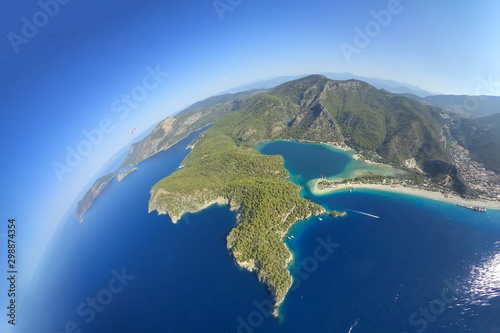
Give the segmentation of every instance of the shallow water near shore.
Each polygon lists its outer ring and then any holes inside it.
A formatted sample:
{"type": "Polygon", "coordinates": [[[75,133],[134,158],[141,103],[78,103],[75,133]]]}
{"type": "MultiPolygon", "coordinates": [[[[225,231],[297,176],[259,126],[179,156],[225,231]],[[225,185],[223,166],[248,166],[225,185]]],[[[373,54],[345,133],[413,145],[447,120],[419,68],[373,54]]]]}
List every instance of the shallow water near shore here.
{"type": "MultiPolygon", "coordinates": [[[[198,133],[194,134],[171,148],[141,163],[139,169],[120,182],[113,180],[86,215],[84,223],[78,224],[74,218],[68,218],[45,255],[20,315],[18,332],[63,332],[67,322],[75,322],[83,332],[247,332],[348,332],[352,326],[352,332],[415,332],[425,327],[426,332],[494,332],[500,329],[500,212],[477,213],[431,200],[393,193],[357,190],[352,193],[337,193],[317,197],[305,190],[301,194],[329,209],[346,210],[349,215],[340,219],[322,216],[299,222],[289,232],[294,238],[284,240],[296,257],[291,269],[295,282],[280,309],[281,319],[271,317],[266,311],[271,296],[253,273],[237,268],[226,248],[226,236],[235,224],[235,215],[226,207],[211,207],[197,214],[188,214],[177,224],[172,224],[169,217],[147,213],[149,191],[154,184],[175,171],[189,151],[185,149],[198,133]],[[122,268],[134,278],[91,318],[86,298],[98,298],[107,288],[115,270],[121,272],[122,268]],[[457,277],[466,288],[455,293],[443,292],[457,277]],[[76,309],[83,303],[87,314],[81,316],[76,309]],[[420,313],[420,308],[430,310],[428,319],[420,313]]],[[[352,159],[348,154],[319,145],[284,143],[284,150],[268,152],[282,154],[293,181],[302,186],[313,178],[334,176],[346,171],[352,159]]]]}
{"type": "Polygon", "coordinates": [[[359,177],[365,175],[378,175],[389,176],[406,173],[404,171],[396,169],[386,165],[381,165],[354,158],[355,151],[351,150],[343,150],[327,144],[316,144],[282,140],[270,141],[263,142],[256,146],[257,150],[266,155],[282,155],[285,160],[284,167],[290,172],[290,180],[305,189],[310,188],[317,179],[324,178],[334,181],[359,177]]]}

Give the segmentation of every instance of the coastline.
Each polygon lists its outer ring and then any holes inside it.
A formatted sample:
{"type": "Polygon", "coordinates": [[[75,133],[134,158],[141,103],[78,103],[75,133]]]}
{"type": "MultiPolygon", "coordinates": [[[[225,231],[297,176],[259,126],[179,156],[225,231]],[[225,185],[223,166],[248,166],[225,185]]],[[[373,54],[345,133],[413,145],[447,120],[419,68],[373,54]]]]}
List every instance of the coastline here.
{"type": "MultiPolygon", "coordinates": [[[[314,216],[319,216],[325,213],[326,209],[322,208],[320,211],[307,215],[304,219],[299,218],[292,223],[288,229],[284,230],[280,238],[288,251],[289,255],[284,264],[290,273],[289,278],[289,285],[282,295],[265,277],[261,276],[261,269],[257,261],[253,258],[247,261],[239,261],[235,255],[234,252],[233,246],[231,245],[230,234],[226,237],[226,247],[236,265],[240,268],[255,273],[259,281],[265,284],[270,294],[273,303],[272,316],[278,318],[280,315],[280,308],[293,284],[295,278],[290,271],[290,267],[295,259],[294,254],[288,246],[285,239],[295,225],[302,221],[308,220],[314,216]]],[[[182,219],[184,214],[189,213],[198,213],[214,205],[222,206],[226,206],[232,211],[236,211],[236,220],[237,224],[241,222],[240,210],[240,206],[235,206],[231,204],[231,200],[221,197],[215,199],[204,203],[195,209],[182,211],[175,215],[165,209],[160,209],[150,201],[149,208],[149,213],[156,211],[158,215],[167,215],[171,218],[172,223],[176,224],[182,219]]]]}
{"type": "MultiPolygon", "coordinates": [[[[243,262],[238,261],[233,251],[233,247],[228,244],[229,240],[227,238],[227,248],[237,266],[256,274],[258,280],[266,285],[267,289],[270,294],[273,304],[273,308],[271,314],[273,317],[280,318],[280,309],[287,296],[289,291],[293,285],[295,277],[290,270],[290,268],[295,259],[295,255],[289,247],[285,240],[286,237],[297,223],[308,220],[314,216],[319,216],[325,213],[326,209],[322,209],[322,211],[309,215],[303,219],[298,219],[285,231],[281,237],[281,240],[286,247],[289,255],[285,263],[285,266],[289,272],[290,284],[284,294],[280,295],[278,294],[278,290],[268,282],[268,280],[260,275],[260,268],[257,262],[253,259],[243,262]]],[[[239,210],[238,206],[237,212],[239,210]]]]}
{"type": "Polygon", "coordinates": [[[320,196],[352,189],[364,189],[382,191],[410,195],[452,204],[470,205],[495,210],[500,210],[500,202],[488,201],[477,199],[473,200],[469,199],[465,199],[457,195],[445,195],[440,192],[430,191],[406,187],[399,185],[367,184],[354,184],[348,183],[344,184],[340,184],[332,188],[320,189],[317,188],[317,184],[319,180],[315,180],[313,186],[310,187],[310,191],[315,195],[320,196]]]}
{"type": "Polygon", "coordinates": [[[127,176],[138,169],[138,167],[132,167],[134,168],[130,168],[130,169],[119,174],[118,175],[117,177],[118,181],[119,182],[125,178],[127,176]]]}

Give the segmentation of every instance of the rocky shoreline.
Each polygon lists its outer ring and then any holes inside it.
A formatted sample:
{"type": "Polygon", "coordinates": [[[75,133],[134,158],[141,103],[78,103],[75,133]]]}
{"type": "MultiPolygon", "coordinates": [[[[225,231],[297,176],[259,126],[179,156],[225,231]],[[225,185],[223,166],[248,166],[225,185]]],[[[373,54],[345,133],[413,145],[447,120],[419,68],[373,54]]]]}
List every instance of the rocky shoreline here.
{"type": "MultiPolygon", "coordinates": [[[[175,214],[171,212],[169,212],[166,208],[162,208],[158,207],[155,201],[155,195],[150,200],[148,213],[155,211],[157,211],[158,215],[168,215],[171,219],[174,224],[181,220],[183,215],[187,213],[196,213],[200,212],[213,205],[224,206],[229,205],[230,201],[228,198],[218,197],[212,200],[207,201],[203,203],[199,206],[192,209],[188,209],[184,210],[179,213],[175,214]]],[[[231,210],[234,211],[235,209],[230,206],[231,210]]],[[[155,194],[158,195],[158,193],[155,194]]]]}
{"type": "MultiPolygon", "coordinates": [[[[264,283],[267,287],[270,294],[273,300],[274,305],[273,310],[271,314],[275,317],[279,317],[279,309],[289,291],[293,284],[293,277],[294,276],[290,275],[289,285],[287,291],[282,295],[278,295],[278,293],[266,279],[259,275],[259,267],[258,262],[252,259],[248,261],[242,262],[238,261],[235,256],[232,248],[228,245],[228,250],[231,251],[232,256],[236,264],[241,268],[256,273],[258,278],[260,282],[264,283]]],[[[284,267],[288,268],[294,259],[293,253],[287,248],[289,252],[289,256],[286,261],[284,267]]],[[[285,235],[289,233],[289,232],[295,224],[303,220],[296,220],[292,225],[286,232],[285,235]]],[[[322,214],[326,213],[326,210],[322,212],[314,215],[314,216],[318,216],[322,214]]],[[[312,214],[305,218],[306,220],[312,217],[312,214]]],[[[284,241],[285,236],[281,237],[284,241]]],[[[228,242],[229,245],[229,239],[228,242]]]]}
{"type": "MultiPolygon", "coordinates": [[[[259,263],[252,259],[245,261],[239,261],[235,255],[233,247],[229,245],[233,242],[228,234],[226,242],[227,248],[233,258],[234,262],[241,268],[255,273],[260,281],[266,285],[271,296],[274,304],[272,315],[278,318],[279,314],[279,309],[293,283],[293,276],[289,275],[289,282],[287,290],[283,294],[279,294],[277,290],[271,285],[267,279],[260,274],[259,263]]],[[[187,213],[195,213],[200,212],[214,205],[223,206],[229,206],[231,211],[237,211],[236,220],[237,224],[241,222],[240,211],[240,206],[234,206],[228,198],[218,197],[213,200],[207,200],[195,208],[183,211],[176,214],[171,213],[166,209],[162,209],[157,206],[153,196],[149,206],[149,212],[157,211],[158,215],[169,215],[173,223],[177,223],[181,220],[183,215],[187,213]]],[[[284,263],[284,267],[288,268],[294,259],[293,253],[288,248],[289,256],[284,263]]],[[[290,229],[298,222],[303,220],[299,219],[291,225],[291,227],[280,234],[283,242],[290,229]]],[[[324,209],[313,216],[318,216],[327,212],[324,209]]],[[[305,219],[311,218],[314,214],[310,214],[305,219]]],[[[343,216],[342,212],[333,212],[338,213],[343,216]]]]}

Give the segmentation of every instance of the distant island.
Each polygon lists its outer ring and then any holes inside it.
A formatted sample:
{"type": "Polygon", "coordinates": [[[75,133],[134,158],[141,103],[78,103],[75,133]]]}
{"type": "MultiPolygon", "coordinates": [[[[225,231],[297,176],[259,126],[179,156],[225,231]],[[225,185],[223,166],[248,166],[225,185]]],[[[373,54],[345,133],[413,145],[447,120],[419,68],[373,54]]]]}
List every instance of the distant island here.
{"type": "Polygon", "coordinates": [[[336,218],[340,218],[345,216],[348,214],[344,211],[339,211],[333,210],[333,211],[328,213],[329,216],[336,218]]]}
{"type": "Polygon", "coordinates": [[[91,206],[96,197],[100,194],[109,182],[113,179],[116,174],[116,172],[104,176],[96,180],[93,186],[86,194],[83,199],[78,202],[76,214],[77,218],[81,219],[84,214],[91,206]]]}

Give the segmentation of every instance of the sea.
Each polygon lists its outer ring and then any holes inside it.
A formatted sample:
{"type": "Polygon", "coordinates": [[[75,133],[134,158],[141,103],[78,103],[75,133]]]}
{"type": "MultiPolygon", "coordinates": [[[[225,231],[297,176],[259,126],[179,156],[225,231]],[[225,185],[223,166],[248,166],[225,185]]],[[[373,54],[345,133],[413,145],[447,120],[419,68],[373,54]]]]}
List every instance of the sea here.
{"type": "Polygon", "coordinates": [[[443,202],[389,192],[362,190],[315,196],[304,186],[312,179],[333,176],[348,172],[354,161],[349,153],[323,145],[281,141],[267,142],[256,147],[265,155],[283,155],[292,182],[304,187],[300,195],[327,208],[347,211],[347,216],[335,219],[325,215],[298,222],[284,240],[295,256],[290,270],[295,282],[280,309],[279,319],[270,315],[270,296],[264,284],[259,282],[255,274],[237,267],[226,247],[226,237],[236,223],[235,214],[226,207],[214,206],[195,214],[187,214],[175,225],[168,216],[147,212],[151,187],[176,170],[189,152],[188,145],[200,132],[195,132],[172,147],[140,163],[137,170],[118,183],[115,177],[99,196],[80,224],[70,211],[44,255],[20,312],[15,332],[73,333],[202,332],[338,332],[342,333],[381,332],[500,332],[500,211],[478,213],[443,202]]]}

